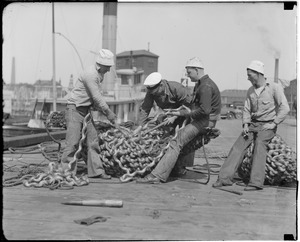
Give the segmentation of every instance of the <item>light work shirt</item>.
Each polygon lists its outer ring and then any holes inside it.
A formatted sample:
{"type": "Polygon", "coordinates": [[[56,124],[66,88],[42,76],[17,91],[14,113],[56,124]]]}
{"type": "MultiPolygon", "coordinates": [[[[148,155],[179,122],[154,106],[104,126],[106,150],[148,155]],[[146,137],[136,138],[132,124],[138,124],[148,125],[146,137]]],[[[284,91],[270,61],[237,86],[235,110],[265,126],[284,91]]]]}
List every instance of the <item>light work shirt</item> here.
{"type": "Polygon", "coordinates": [[[92,106],[99,111],[101,111],[106,114],[109,110],[109,108],[103,97],[101,93],[101,89],[100,85],[104,79],[104,75],[98,73],[96,65],[93,65],[84,71],[79,77],[74,87],[71,92],[70,96],[67,101],[68,104],[75,104],[76,107],[83,106],[92,106]]]}
{"type": "Polygon", "coordinates": [[[268,81],[259,95],[255,92],[255,88],[253,86],[248,89],[247,95],[244,106],[243,115],[243,124],[250,123],[253,121],[260,121],[265,122],[272,121],[278,125],[283,121],[290,110],[289,106],[282,87],[277,83],[270,83],[268,81]]]}

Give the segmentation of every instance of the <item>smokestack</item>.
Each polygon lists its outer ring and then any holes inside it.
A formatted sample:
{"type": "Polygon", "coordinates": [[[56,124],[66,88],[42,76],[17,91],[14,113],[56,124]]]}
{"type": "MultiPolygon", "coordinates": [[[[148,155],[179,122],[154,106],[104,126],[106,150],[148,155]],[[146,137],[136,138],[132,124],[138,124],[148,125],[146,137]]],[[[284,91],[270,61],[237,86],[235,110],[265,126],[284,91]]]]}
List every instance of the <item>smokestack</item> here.
{"type": "Polygon", "coordinates": [[[278,79],[279,65],[279,59],[277,58],[275,58],[275,67],[274,82],[277,83],[278,83],[278,79]]]}
{"type": "MultiPolygon", "coordinates": [[[[103,5],[103,24],[102,33],[102,48],[105,49],[109,49],[114,55],[114,61],[115,65],[116,65],[116,45],[117,23],[117,2],[104,2],[103,5]]],[[[116,67],[117,66],[111,66],[110,72],[105,74],[105,80],[102,84],[103,91],[104,90],[113,90],[114,88],[114,81],[116,77],[116,67]]]]}
{"type": "Polygon", "coordinates": [[[74,88],[73,75],[71,74],[69,82],[68,89],[70,91],[74,88]]]}
{"type": "Polygon", "coordinates": [[[15,80],[16,82],[15,77],[15,57],[13,57],[12,60],[12,65],[11,80],[11,85],[15,85],[15,80]]]}

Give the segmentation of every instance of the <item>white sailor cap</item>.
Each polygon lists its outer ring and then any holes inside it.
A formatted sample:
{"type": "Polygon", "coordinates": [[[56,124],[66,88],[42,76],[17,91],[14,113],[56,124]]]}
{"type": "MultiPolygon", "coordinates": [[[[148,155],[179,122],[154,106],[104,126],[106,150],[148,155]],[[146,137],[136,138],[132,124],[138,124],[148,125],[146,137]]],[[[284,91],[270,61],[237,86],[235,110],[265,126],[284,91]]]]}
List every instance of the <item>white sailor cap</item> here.
{"type": "Polygon", "coordinates": [[[251,62],[247,68],[248,69],[253,70],[264,75],[264,65],[261,61],[255,60],[251,62]]]}
{"type": "Polygon", "coordinates": [[[157,72],[154,72],[152,73],[145,79],[144,84],[146,86],[152,87],[160,83],[161,79],[162,79],[162,75],[161,74],[157,72]]]}
{"type": "Polygon", "coordinates": [[[113,66],[114,64],[114,54],[109,50],[105,49],[101,49],[99,52],[98,57],[97,55],[96,63],[106,66],[113,66]]]}

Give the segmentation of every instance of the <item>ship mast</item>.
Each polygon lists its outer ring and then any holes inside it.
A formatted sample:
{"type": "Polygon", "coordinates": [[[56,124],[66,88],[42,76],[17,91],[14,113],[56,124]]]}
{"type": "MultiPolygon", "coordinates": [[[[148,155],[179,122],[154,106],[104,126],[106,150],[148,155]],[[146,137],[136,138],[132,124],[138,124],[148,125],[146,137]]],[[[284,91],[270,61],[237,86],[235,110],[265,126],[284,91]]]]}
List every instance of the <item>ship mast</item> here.
{"type": "Polygon", "coordinates": [[[55,30],[54,13],[54,1],[52,4],[52,45],[53,67],[53,80],[52,78],[53,84],[53,112],[57,111],[56,110],[56,80],[55,75],[56,77],[55,64],[55,30]]]}

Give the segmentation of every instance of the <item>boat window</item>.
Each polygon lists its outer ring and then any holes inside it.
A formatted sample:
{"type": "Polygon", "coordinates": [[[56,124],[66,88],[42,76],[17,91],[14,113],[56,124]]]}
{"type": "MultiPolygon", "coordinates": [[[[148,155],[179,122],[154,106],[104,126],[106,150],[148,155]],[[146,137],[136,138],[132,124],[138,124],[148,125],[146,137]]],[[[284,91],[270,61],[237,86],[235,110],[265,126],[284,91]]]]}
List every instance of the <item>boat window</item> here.
{"type": "Polygon", "coordinates": [[[138,85],[141,84],[141,76],[143,75],[139,74],[135,74],[137,75],[134,75],[134,85],[138,85]]]}
{"type": "Polygon", "coordinates": [[[121,85],[129,85],[129,76],[125,75],[121,75],[121,85]]]}

